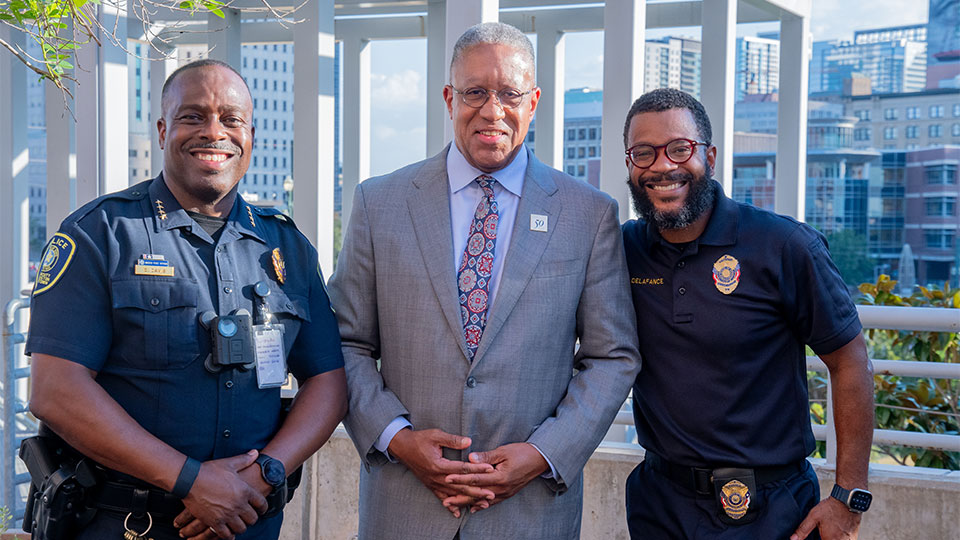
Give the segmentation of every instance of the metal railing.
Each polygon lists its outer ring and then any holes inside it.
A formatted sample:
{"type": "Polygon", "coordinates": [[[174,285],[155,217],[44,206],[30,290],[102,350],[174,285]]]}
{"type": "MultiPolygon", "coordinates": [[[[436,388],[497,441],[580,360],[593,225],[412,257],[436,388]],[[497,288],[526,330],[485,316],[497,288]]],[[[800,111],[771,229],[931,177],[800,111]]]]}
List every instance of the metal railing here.
{"type": "Polygon", "coordinates": [[[30,369],[22,352],[22,346],[26,339],[26,332],[18,332],[18,315],[30,306],[30,298],[18,298],[7,303],[3,311],[2,349],[3,367],[0,371],[0,415],[2,438],[0,448],[0,506],[6,506],[13,515],[15,523],[19,523],[23,516],[27,485],[31,479],[22,466],[18,466],[18,451],[21,440],[37,433],[37,422],[28,412],[27,389],[30,369]]]}
{"type": "MultiPolygon", "coordinates": [[[[907,331],[960,332],[960,309],[883,306],[857,306],[861,323],[865,329],[893,329],[907,331]]],[[[875,374],[944,379],[960,379],[960,364],[876,359],[871,359],[875,374]]],[[[874,429],[873,444],[886,444],[952,451],[960,451],[960,436],[879,429],[874,429]]],[[[826,365],[817,357],[807,357],[807,371],[827,372],[826,424],[811,424],[816,440],[826,441],[826,462],[833,465],[836,460],[836,435],[833,422],[832,386],[826,365]]],[[[633,426],[632,411],[620,410],[614,424],[633,426]]]]}

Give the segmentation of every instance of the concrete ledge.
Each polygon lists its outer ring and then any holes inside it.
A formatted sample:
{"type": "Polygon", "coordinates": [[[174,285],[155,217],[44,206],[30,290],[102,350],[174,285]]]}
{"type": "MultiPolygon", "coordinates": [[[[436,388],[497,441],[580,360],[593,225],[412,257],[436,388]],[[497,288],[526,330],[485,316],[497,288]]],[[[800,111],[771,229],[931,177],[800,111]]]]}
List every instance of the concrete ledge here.
{"type": "MultiPolygon", "coordinates": [[[[924,540],[954,538],[957,532],[957,518],[960,514],[960,472],[892,466],[872,465],[870,469],[870,488],[874,495],[873,507],[864,517],[860,536],[861,540],[879,540],[909,538],[924,540]]],[[[356,538],[358,523],[358,473],[361,463],[352,444],[341,428],[308,463],[304,479],[305,483],[288,509],[280,540],[350,540],[356,538]]],[[[628,540],[624,503],[624,485],[629,472],[642,460],[643,450],[635,445],[621,444],[606,444],[595,452],[584,471],[584,507],[581,539],[586,540],[628,540]]],[[[836,472],[821,459],[810,459],[820,479],[822,496],[830,492],[836,472]]]]}

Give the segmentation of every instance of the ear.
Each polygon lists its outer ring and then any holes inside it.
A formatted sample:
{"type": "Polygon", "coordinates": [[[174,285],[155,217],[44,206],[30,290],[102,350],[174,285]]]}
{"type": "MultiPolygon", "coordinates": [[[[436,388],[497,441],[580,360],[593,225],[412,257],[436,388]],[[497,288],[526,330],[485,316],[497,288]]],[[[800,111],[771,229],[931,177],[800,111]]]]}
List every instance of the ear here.
{"type": "Polygon", "coordinates": [[[709,176],[712,177],[715,170],[717,150],[716,146],[711,145],[706,152],[706,161],[708,168],[709,176]]]}
{"type": "Polygon", "coordinates": [[[444,86],[443,91],[443,98],[446,104],[449,116],[452,121],[453,117],[453,103],[454,91],[452,86],[448,84],[444,86]]]}
{"type": "Polygon", "coordinates": [[[160,149],[162,150],[164,149],[166,130],[165,120],[162,116],[157,120],[158,140],[160,149]]]}
{"type": "Polygon", "coordinates": [[[530,111],[531,117],[535,113],[539,100],[541,94],[541,90],[538,86],[533,88],[530,95],[530,111]]]}

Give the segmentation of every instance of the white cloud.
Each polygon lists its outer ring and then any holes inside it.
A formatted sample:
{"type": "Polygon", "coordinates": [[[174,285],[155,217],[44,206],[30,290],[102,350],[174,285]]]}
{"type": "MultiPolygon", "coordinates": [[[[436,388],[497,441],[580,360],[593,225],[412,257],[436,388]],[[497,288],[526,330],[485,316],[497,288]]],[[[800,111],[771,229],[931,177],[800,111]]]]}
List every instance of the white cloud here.
{"type": "Polygon", "coordinates": [[[389,107],[408,104],[423,100],[426,92],[421,88],[422,76],[419,72],[411,69],[406,69],[395,73],[389,74],[371,73],[371,94],[373,105],[377,107],[389,107]]]}
{"type": "Polygon", "coordinates": [[[872,0],[868,2],[825,0],[813,0],[811,15],[810,28],[814,40],[852,39],[854,31],[886,27],[927,23],[928,0],[872,0]]]}

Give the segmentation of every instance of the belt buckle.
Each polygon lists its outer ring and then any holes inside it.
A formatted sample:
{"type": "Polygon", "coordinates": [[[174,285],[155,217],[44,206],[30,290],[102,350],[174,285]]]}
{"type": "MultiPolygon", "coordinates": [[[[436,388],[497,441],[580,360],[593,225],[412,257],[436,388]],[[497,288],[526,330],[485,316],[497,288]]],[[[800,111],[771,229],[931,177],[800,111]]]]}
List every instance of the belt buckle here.
{"type": "Polygon", "coordinates": [[[708,496],[713,494],[713,470],[704,468],[692,467],[693,483],[695,490],[698,495],[703,495],[708,496]]]}

